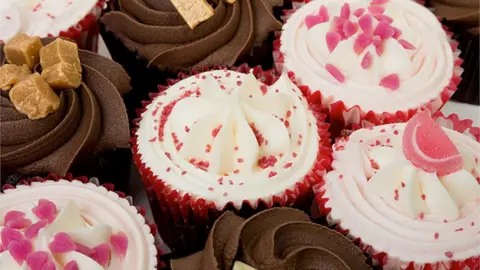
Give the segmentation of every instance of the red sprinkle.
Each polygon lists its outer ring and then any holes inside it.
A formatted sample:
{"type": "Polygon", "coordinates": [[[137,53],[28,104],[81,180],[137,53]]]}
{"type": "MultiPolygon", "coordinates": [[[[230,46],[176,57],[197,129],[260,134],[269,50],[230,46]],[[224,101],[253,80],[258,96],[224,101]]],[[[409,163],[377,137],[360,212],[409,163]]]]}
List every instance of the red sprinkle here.
{"type": "Polygon", "coordinates": [[[263,94],[263,95],[267,94],[268,89],[266,85],[261,85],[260,89],[263,94]]]}
{"type": "Polygon", "coordinates": [[[364,57],[361,62],[361,65],[363,69],[366,69],[370,67],[372,63],[372,56],[370,52],[367,52],[364,56],[364,57]]]}
{"type": "Polygon", "coordinates": [[[235,174],[239,174],[240,171],[237,169],[232,172],[235,174]]]}
{"type": "Polygon", "coordinates": [[[339,179],[343,179],[343,174],[339,174],[339,179]]]}
{"type": "Polygon", "coordinates": [[[290,162],[291,163],[286,163],[284,166],[284,168],[289,168],[294,164],[290,162]]]}
{"type": "Polygon", "coordinates": [[[206,153],[210,153],[211,151],[212,146],[209,144],[206,145],[206,150],[205,151],[206,153]]]}
{"type": "Polygon", "coordinates": [[[271,171],[268,176],[268,178],[271,178],[277,175],[277,173],[273,171],[271,171]]]}
{"type": "Polygon", "coordinates": [[[228,196],[228,194],[229,193],[225,192],[223,194],[224,197],[228,196]]]}
{"type": "Polygon", "coordinates": [[[345,78],[343,74],[333,65],[329,64],[326,64],[325,68],[338,82],[343,83],[345,82],[345,78]]]}
{"type": "Polygon", "coordinates": [[[6,16],[6,19],[9,20],[12,18],[10,16],[6,16]]]}
{"type": "Polygon", "coordinates": [[[213,129],[211,134],[213,135],[211,136],[215,138],[218,134],[220,130],[222,127],[222,125],[219,125],[217,128],[213,129]]]}
{"type": "Polygon", "coordinates": [[[404,188],[406,187],[404,186],[406,186],[404,182],[401,182],[401,187],[404,188]]]}
{"type": "Polygon", "coordinates": [[[242,158],[238,158],[237,161],[239,163],[243,163],[244,161],[244,159],[242,158]]]}
{"type": "Polygon", "coordinates": [[[422,194],[421,197],[422,200],[425,200],[426,199],[426,195],[424,194],[422,194]]]}
{"type": "Polygon", "coordinates": [[[181,175],[185,175],[187,172],[186,171],[182,171],[181,175]]]}
{"type": "Polygon", "coordinates": [[[424,213],[420,213],[419,216],[419,217],[422,221],[424,218],[424,213]]]}
{"type": "Polygon", "coordinates": [[[208,190],[210,191],[214,191],[214,188],[213,187],[209,187],[208,190]]]}
{"type": "Polygon", "coordinates": [[[185,126],[185,131],[188,133],[190,130],[191,129],[187,126],[185,126]]]}
{"type": "Polygon", "coordinates": [[[463,228],[459,228],[455,230],[455,232],[459,232],[463,231],[463,228]]]}
{"type": "Polygon", "coordinates": [[[439,233],[437,232],[434,234],[434,238],[437,239],[439,238],[439,233]]]}
{"type": "Polygon", "coordinates": [[[452,258],[453,257],[453,253],[451,252],[445,252],[445,256],[448,258],[452,258]]]}
{"type": "Polygon", "coordinates": [[[237,85],[240,86],[242,85],[242,81],[237,81],[237,85]]]}

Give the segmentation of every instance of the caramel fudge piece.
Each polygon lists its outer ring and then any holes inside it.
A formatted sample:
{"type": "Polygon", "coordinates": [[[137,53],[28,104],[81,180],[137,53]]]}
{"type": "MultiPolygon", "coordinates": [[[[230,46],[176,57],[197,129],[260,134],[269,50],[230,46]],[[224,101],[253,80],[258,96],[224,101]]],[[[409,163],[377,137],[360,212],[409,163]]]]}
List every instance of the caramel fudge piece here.
{"type": "Polygon", "coordinates": [[[6,44],[4,48],[4,51],[8,62],[20,66],[27,65],[27,67],[31,69],[38,63],[39,59],[39,52],[43,46],[39,37],[30,37],[24,34],[19,34],[6,44]]]}
{"type": "Polygon", "coordinates": [[[31,75],[31,71],[30,70],[26,65],[22,66],[18,66],[13,64],[6,64],[2,66],[0,66],[0,89],[3,90],[7,90],[11,89],[11,87],[25,78],[30,75],[31,75]]]}
{"type": "Polygon", "coordinates": [[[9,94],[10,100],[18,111],[28,116],[28,118],[34,120],[44,118],[49,114],[54,112],[60,107],[60,99],[53,91],[49,85],[38,73],[34,73],[15,85],[10,91],[9,94]]]}
{"type": "Polygon", "coordinates": [[[82,75],[76,69],[73,65],[62,61],[58,63],[47,68],[43,70],[41,75],[50,86],[56,90],[59,89],[75,89],[80,86],[82,79],[82,75]]]}
{"type": "Polygon", "coordinates": [[[192,30],[199,24],[211,18],[214,14],[214,9],[204,0],[171,0],[171,2],[185,21],[192,30]]]}
{"type": "Polygon", "coordinates": [[[81,66],[78,51],[78,44],[58,38],[57,39],[44,47],[40,51],[40,63],[43,69],[46,69],[60,62],[65,62],[69,64],[73,65],[76,70],[81,73],[81,66]]]}

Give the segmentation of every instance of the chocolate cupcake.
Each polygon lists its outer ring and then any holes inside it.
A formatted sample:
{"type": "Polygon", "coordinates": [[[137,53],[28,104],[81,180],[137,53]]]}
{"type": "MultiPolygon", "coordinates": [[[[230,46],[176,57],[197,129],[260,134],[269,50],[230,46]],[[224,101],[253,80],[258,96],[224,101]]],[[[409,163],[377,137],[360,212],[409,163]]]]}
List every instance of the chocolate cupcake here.
{"type": "Polygon", "coordinates": [[[78,50],[75,43],[59,39],[42,39],[19,36],[12,42],[0,47],[0,86],[2,94],[1,99],[1,153],[2,183],[9,182],[32,175],[45,175],[52,173],[63,176],[70,172],[76,175],[96,176],[113,180],[120,190],[127,190],[131,157],[129,150],[129,128],[127,114],[121,96],[130,90],[129,77],[121,66],[110,60],[88,51],[78,50]],[[31,70],[25,65],[21,66],[30,56],[34,61],[28,63],[31,70]],[[24,51],[25,44],[35,49],[24,51]],[[20,56],[27,56],[23,60],[20,56]]]}
{"type": "Polygon", "coordinates": [[[262,212],[246,220],[229,211],[223,214],[215,223],[206,243],[204,250],[187,257],[171,261],[172,270],[217,269],[215,270],[282,269],[370,269],[361,250],[348,239],[339,233],[320,225],[309,222],[308,216],[303,212],[289,208],[274,208],[262,212]]]}
{"type": "MultiPolygon", "coordinates": [[[[281,29],[281,22],[274,17],[272,10],[274,4],[278,4],[279,0],[238,0],[231,4],[226,1],[208,1],[212,16],[192,29],[177,10],[170,0],[145,1],[133,0],[119,0],[112,3],[110,12],[106,13],[101,19],[105,29],[104,37],[114,59],[125,67],[133,79],[133,86],[135,90],[128,98],[134,99],[134,108],[140,107],[140,101],[147,98],[146,94],[160,84],[164,84],[165,77],[175,76],[178,71],[188,72],[192,69],[198,69],[215,65],[231,66],[239,62],[248,62],[251,66],[261,64],[268,68],[272,63],[268,39],[269,33],[281,29]],[[158,72],[167,70],[167,74],[158,72]]],[[[206,2],[202,0],[196,2],[206,2]]]]}
{"type": "Polygon", "coordinates": [[[454,94],[453,99],[461,102],[480,105],[479,84],[479,53],[480,49],[479,42],[479,34],[480,30],[479,23],[479,11],[480,5],[478,0],[464,0],[460,1],[444,0],[431,1],[431,6],[436,15],[445,20],[444,22],[454,34],[454,38],[459,42],[459,48],[461,51],[460,57],[465,60],[462,64],[464,71],[462,75],[463,80],[458,87],[458,91],[454,94]]]}

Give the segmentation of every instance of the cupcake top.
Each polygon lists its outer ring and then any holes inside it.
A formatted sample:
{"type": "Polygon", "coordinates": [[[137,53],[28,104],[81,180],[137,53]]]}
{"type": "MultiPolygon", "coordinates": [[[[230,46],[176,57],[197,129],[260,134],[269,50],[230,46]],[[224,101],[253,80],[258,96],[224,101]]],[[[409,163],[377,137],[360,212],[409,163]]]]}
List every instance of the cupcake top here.
{"type": "Polygon", "coordinates": [[[341,100],[348,108],[358,106],[365,111],[372,111],[378,113],[403,111],[416,108],[420,104],[426,104],[433,99],[438,97],[448,85],[454,72],[454,61],[456,56],[452,51],[450,41],[438,20],[429,10],[413,1],[395,0],[327,0],[325,1],[312,1],[304,5],[294,12],[284,25],[280,49],[284,56],[284,68],[293,72],[300,81],[315,90],[321,90],[327,105],[341,100]]]}
{"type": "MultiPolygon", "coordinates": [[[[480,255],[478,245],[480,238],[478,219],[480,212],[480,144],[478,140],[467,135],[470,130],[468,121],[454,123],[458,131],[442,127],[432,119],[425,111],[415,115],[408,123],[386,125],[354,131],[348,139],[340,140],[334,147],[333,171],[327,175],[325,188],[326,207],[331,208],[331,218],[341,223],[342,228],[348,229],[352,237],[359,237],[364,244],[372,246],[373,250],[387,253],[390,258],[407,264],[411,261],[422,264],[456,260],[463,260],[480,255]]],[[[439,118],[439,122],[450,122],[439,118]]]]}
{"type": "Polygon", "coordinates": [[[468,28],[470,32],[478,34],[479,32],[479,18],[480,14],[479,12],[480,4],[478,0],[435,0],[433,3],[434,10],[436,15],[443,18],[455,23],[458,23],[468,28]]]}
{"type": "Polygon", "coordinates": [[[64,180],[57,181],[35,182],[30,186],[19,186],[15,189],[5,190],[5,194],[0,194],[0,269],[24,269],[39,270],[43,269],[114,270],[132,269],[145,270],[155,270],[157,264],[154,238],[150,233],[150,228],[145,224],[145,220],[127,200],[121,198],[115,193],[90,183],[84,184],[78,181],[71,182],[64,180]]]}
{"type": "Polygon", "coordinates": [[[198,74],[182,80],[172,86],[153,99],[142,115],[136,137],[141,163],[173,190],[177,190],[180,195],[189,194],[195,198],[199,197],[215,203],[219,208],[230,202],[239,207],[244,200],[256,201],[261,198],[270,200],[273,195],[283,196],[284,190],[295,190],[296,182],[303,182],[304,178],[315,166],[319,154],[320,138],[316,119],[301,92],[286,75],[282,75],[273,85],[267,85],[256,79],[255,75],[226,70],[215,70],[198,74]]]}
{"type": "Polygon", "coordinates": [[[371,269],[366,264],[366,259],[363,255],[362,251],[349,240],[337,232],[320,225],[311,223],[307,215],[301,211],[289,208],[272,208],[255,215],[246,220],[229,211],[223,214],[215,223],[210,233],[204,250],[187,257],[172,261],[171,265],[173,270],[200,269],[236,270],[273,269],[371,269]]]}
{"type": "MultiPolygon", "coordinates": [[[[129,125],[125,107],[121,95],[130,90],[129,77],[120,65],[108,59],[91,52],[77,49],[76,44],[62,40],[42,39],[43,45],[38,40],[38,49],[45,52],[43,61],[36,53],[36,62],[31,62],[32,69],[11,63],[20,60],[13,58],[21,47],[8,48],[9,44],[5,46],[6,50],[12,57],[7,64],[4,46],[0,44],[0,78],[2,82],[11,77],[15,79],[10,81],[13,85],[1,85],[1,120],[0,124],[1,136],[1,162],[3,171],[13,171],[25,174],[35,174],[54,173],[63,176],[76,165],[105,150],[129,147],[129,125]],[[28,89],[48,93],[48,99],[55,105],[48,110],[44,110],[31,103],[32,109],[23,104],[28,103],[28,99],[18,101],[24,97],[12,93],[21,91],[28,89]],[[28,77],[18,76],[18,72],[9,73],[10,69],[14,70],[25,69],[26,74],[35,73],[28,77]],[[31,88],[21,80],[28,80],[38,83],[39,88],[31,88]],[[27,115],[21,108],[30,112],[42,111],[46,114],[27,115]],[[69,82],[62,74],[72,74],[69,82]],[[16,86],[24,90],[15,90],[16,86]],[[59,63],[52,65],[57,59],[59,63]],[[50,86],[45,81],[49,82],[50,86]]],[[[36,39],[22,36],[22,42],[32,42],[36,39]]]]}
{"type": "Polygon", "coordinates": [[[113,32],[124,44],[128,49],[139,54],[148,61],[148,66],[157,67],[161,69],[169,68],[173,71],[200,68],[217,64],[230,66],[243,57],[249,54],[254,44],[261,44],[267,37],[268,33],[281,28],[281,23],[275,19],[272,13],[272,4],[279,1],[265,0],[239,0],[232,4],[222,0],[208,1],[214,8],[213,16],[192,30],[172,4],[170,0],[119,0],[119,10],[107,13],[101,20],[105,25],[107,30],[113,32]]]}
{"type": "Polygon", "coordinates": [[[76,25],[88,15],[91,13],[98,3],[104,1],[94,0],[1,0],[0,5],[0,43],[7,42],[19,33],[25,33],[29,35],[44,37],[51,36],[59,36],[60,32],[68,30],[71,27],[76,25]]]}

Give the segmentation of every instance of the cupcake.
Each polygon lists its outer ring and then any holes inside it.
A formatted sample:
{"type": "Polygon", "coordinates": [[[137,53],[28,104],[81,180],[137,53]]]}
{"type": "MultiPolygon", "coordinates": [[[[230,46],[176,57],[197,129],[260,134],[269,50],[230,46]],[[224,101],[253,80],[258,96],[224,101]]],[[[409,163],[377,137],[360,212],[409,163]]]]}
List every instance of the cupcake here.
{"type": "Polygon", "coordinates": [[[478,217],[480,210],[480,130],[471,126],[472,120],[459,120],[455,114],[446,118],[438,114],[433,121],[428,112],[419,112],[406,123],[383,125],[355,131],[347,138],[339,140],[333,147],[333,170],[325,178],[325,183],[315,188],[317,192],[317,202],[331,225],[337,225],[339,230],[348,233],[349,237],[358,241],[362,249],[371,255],[375,263],[386,269],[478,269],[480,253],[478,246],[480,239],[478,217]]]}
{"type": "Polygon", "coordinates": [[[19,33],[24,33],[34,36],[39,36],[43,38],[50,37],[65,37],[76,41],[83,48],[97,52],[97,42],[99,30],[96,22],[106,5],[107,0],[7,0],[3,0],[0,4],[0,43],[8,42],[19,33]]]}
{"type": "Polygon", "coordinates": [[[458,56],[457,43],[445,32],[435,16],[424,7],[414,1],[394,0],[378,0],[372,1],[360,0],[329,1],[313,1],[302,5],[296,10],[287,12],[289,16],[276,42],[274,55],[278,69],[292,73],[300,83],[307,85],[313,91],[319,91],[322,97],[321,104],[329,113],[333,130],[337,131],[354,124],[369,122],[376,125],[384,123],[403,122],[408,120],[420,109],[427,109],[435,113],[452,96],[460,79],[462,70],[459,66],[461,62],[458,56]]]}
{"type": "Polygon", "coordinates": [[[1,123],[0,121],[2,182],[11,184],[21,178],[36,175],[46,176],[49,172],[64,176],[69,172],[75,175],[97,176],[116,180],[114,184],[122,191],[127,189],[131,159],[129,125],[125,107],[122,100],[122,95],[130,90],[129,77],[121,66],[108,59],[88,51],[78,49],[75,43],[61,39],[42,39],[19,35],[4,46],[0,44],[1,123]]]}
{"type": "Polygon", "coordinates": [[[348,239],[337,232],[320,225],[311,222],[305,213],[291,208],[274,208],[259,213],[245,220],[231,212],[224,213],[215,223],[203,250],[190,256],[171,261],[172,270],[181,270],[210,269],[214,270],[293,269],[371,269],[366,263],[366,259],[361,250],[348,239]]]}
{"type": "Polygon", "coordinates": [[[133,79],[133,84],[135,91],[127,98],[134,108],[141,106],[139,101],[147,99],[148,91],[157,85],[165,83],[164,78],[175,77],[178,71],[186,72],[216,65],[222,65],[231,66],[238,62],[248,62],[251,66],[265,63],[267,68],[271,68],[271,43],[267,42],[269,33],[281,29],[282,24],[272,14],[272,4],[278,4],[280,0],[249,0],[227,1],[222,0],[208,1],[209,5],[205,0],[194,1],[198,10],[200,4],[211,17],[205,17],[203,22],[198,25],[198,15],[191,15],[197,24],[193,29],[183,17],[184,13],[178,11],[175,4],[183,1],[175,0],[140,1],[136,0],[119,0],[112,3],[111,10],[102,17],[101,21],[105,28],[104,38],[114,59],[125,67],[133,79]],[[168,73],[160,72],[167,69],[168,73]]]}
{"type": "Polygon", "coordinates": [[[147,270],[157,269],[157,252],[154,237],[143,216],[129,202],[122,194],[115,193],[93,183],[86,183],[75,180],[71,182],[66,180],[49,181],[41,180],[44,182],[33,182],[29,185],[19,185],[15,188],[4,190],[5,194],[0,194],[0,269],[24,269],[39,270],[43,269],[114,270],[130,269],[147,270]]]}
{"type": "Polygon", "coordinates": [[[458,91],[454,94],[453,99],[462,102],[479,105],[480,103],[479,90],[479,49],[480,51],[479,42],[479,1],[469,0],[457,1],[443,0],[432,1],[432,8],[436,15],[445,20],[445,23],[453,33],[453,37],[459,42],[459,48],[462,52],[460,57],[466,60],[461,64],[465,71],[462,75],[462,81],[458,87],[458,91]]]}
{"type": "Polygon", "coordinates": [[[147,189],[153,189],[162,209],[162,214],[153,214],[159,217],[171,216],[174,222],[199,225],[204,221],[212,221],[228,208],[248,214],[276,205],[285,205],[308,209],[311,203],[311,185],[319,183],[330,163],[328,124],[323,122],[324,116],[308,104],[309,97],[303,95],[308,91],[304,87],[298,88],[285,74],[278,78],[271,72],[264,72],[258,67],[251,70],[246,66],[233,70],[211,70],[191,76],[185,76],[162,92],[152,95],[152,100],[144,109],[136,123],[138,128],[134,131],[133,148],[134,159],[147,189]]]}

